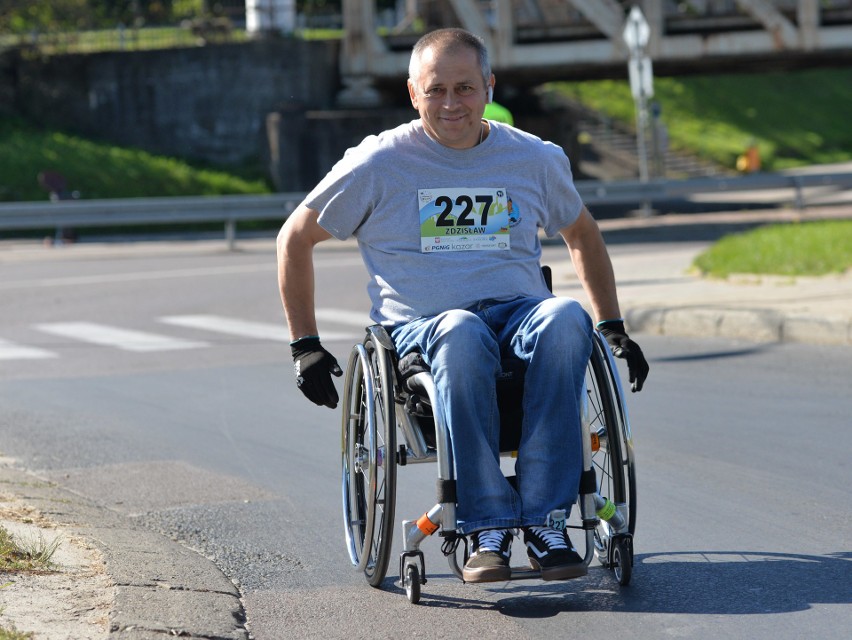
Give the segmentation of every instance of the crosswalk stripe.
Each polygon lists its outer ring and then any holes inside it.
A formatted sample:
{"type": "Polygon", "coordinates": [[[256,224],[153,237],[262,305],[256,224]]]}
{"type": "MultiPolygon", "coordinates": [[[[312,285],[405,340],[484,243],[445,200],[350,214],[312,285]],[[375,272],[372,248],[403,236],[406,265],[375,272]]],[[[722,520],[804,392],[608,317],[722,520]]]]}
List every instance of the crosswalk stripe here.
{"type": "MultiPolygon", "coordinates": [[[[289,332],[285,323],[278,324],[249,321],[214,315],[200,315],[165,316],[158,319],[162,322],[173,325],[251,338],[284,342],[290,342],[289,332]]],[[[332,331],[321,331],[322,339],[327,340],[351,340],[357,337],[351,332],[344,333],[332,331]]]]}
{"type": "Polygon", "coordinates": [[[47,359],[57,357],[56,353],[44,349],[17,344],[6,340],[0,339],[0,360],[31,359],[47,359]]]}
{"type": "Polygon", "coordinates": [[[53,334],[103,346],[109,346],[132,352],[147,352],[189,349],[210,346],[204,342],[178,339],[162,335],[132,330],[123,329],[107,325],[87,322],[65,322],[63,323],[48,323],[35,325],[39,330],[53,334]]]}
{"type": "MultiPolygon", "coordinates": [[[[81,321],[45,323],[33,325],[36,329],[50,334],[84,342],[134,352],[152,352],[210,347],[210,343],[198,340],[182,339],[161,334],[125,329],[105,324],[81,321]]],[[[158,321],[169,325],[255,339],[282,342],[290,342],[289,332],[285,323],[266,323],[209,314],[192,314],[159,317],[158,321]]],[[[323,341],[354,341],[360,339],[363,329],[372,322],[366,314],[333,308],[319,308],[316,312],[323,341]],[[358,332],[343,330],[329,330],[328,326],[358,327],[358,332]]],[[[31,347],[0,339],[0,360],[29,359],[45,359],[58,357],[58,353],[37,347],[31,347]]]]}
{"type": "Polygon", "coordinates": [[[161,317],[159,321],[172,325],[190,328],[206,330],[245,337],[278,341],[289,341],[289,335],[285,323],[278,324],[249,321],[213,315],[182,315],[161,317]]]}

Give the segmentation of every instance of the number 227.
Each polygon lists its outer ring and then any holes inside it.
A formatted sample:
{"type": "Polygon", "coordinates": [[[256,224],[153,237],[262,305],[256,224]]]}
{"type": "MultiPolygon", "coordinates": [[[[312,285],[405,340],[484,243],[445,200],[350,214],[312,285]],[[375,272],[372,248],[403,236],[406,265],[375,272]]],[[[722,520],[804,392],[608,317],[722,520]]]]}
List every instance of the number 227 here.
{"type": "MultiPolygon", "coordinates": [[[[474,201],[470,196],[462,195],[456,198],[455,202],[448,196],[439,196],[435,201],[435,205],[443,207],[443,211],[440,213],[436,222],[436,226],[441,227],[466,226],[475,226],[475,222],[470,217],[473,211],[474,201]],[[449,217],[452,213],[455,204],[463,208],[461,214],[457,216],[455,223],[449,217]]],[[[494,199],[492,195],[476,195],[475,202],[483,205],[480,219],[479,226],[486,226],[489,212],[494,199]]]]}

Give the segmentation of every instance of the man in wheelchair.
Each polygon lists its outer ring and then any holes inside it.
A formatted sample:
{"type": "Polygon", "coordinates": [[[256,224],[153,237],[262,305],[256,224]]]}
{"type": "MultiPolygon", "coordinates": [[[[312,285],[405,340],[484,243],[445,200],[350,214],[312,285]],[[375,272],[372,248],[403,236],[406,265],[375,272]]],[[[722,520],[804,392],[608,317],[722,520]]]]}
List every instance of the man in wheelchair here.
{"type": "Polygon", "coordinates": [[[334,408],[339,400],[331,375],[342,375],[335,358],[322,347],[316,324],[314,302],[313,247],[322,240],[356,238],[370,276],[371,318],[388,329],[400,358],[416,350],[430,367],[449,429],[456,469],[458,531],[472,538],[472,552],[462,571],[467,582],[508,580],[512,531],[522,530],[531,566],[545,579],[568,579],[587,573],[560,520],[577,499],[582,468],[580,413],[581,392],[592,346],[593,320],[576,300],[552,296],[541,272],[539,231],[564,239],[598,325],[616,356],[626,359],[633,391],[641,390],[649,368],[640,348],[627,336],[620,314],[611,262],[598,226],[576,192],[568,159],[560,147],[505,124],[481,119],[495,86],[483,40],[462,29],[443,29],[426,34],[412,49],[407,90],[420,118],[367,139],[347,153],[284,223],[278,238],[279,281],[299,387],[312,402],[334,408]],[[499,418],[494,382],[506,357],[518,358],[526,365],[522,433],[517,455],[515,486],[504,477],[499,465],[499,418]]]}

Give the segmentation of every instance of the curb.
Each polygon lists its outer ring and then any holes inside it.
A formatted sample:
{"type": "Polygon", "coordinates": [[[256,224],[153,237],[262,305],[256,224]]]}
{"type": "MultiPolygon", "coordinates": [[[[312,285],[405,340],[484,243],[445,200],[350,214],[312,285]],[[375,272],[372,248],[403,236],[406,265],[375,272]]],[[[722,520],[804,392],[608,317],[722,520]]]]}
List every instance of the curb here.
{"type": "Polygon", "coordinates": [[[133,640],[150,638],[155,634],[204,639],[248,640],[249,636],[245,626],[246,618],[239,591],[212,561],[158,533],[135,525],[127,518],[29,472],[7,466],[0,466],[0,483],[6,492],[27,505],[37,509],[65,533],[82,538],[102,554],[106,573],[113,585],[114,603],[109,616],[109,636],[133,640]]]}
{"type": "Polygon", "coordinates": [[[690,307],[636,307],[627,310],[624,315],[626,323],[631,332],[682,337],[711,337],[736,339],[762,343],[786,342],[819,345],[833,345],[852,346],[852,319],[819,317],[803,315],[788,315],[778,311],[766,309],[730,309],[708,306],[690,307]]]}

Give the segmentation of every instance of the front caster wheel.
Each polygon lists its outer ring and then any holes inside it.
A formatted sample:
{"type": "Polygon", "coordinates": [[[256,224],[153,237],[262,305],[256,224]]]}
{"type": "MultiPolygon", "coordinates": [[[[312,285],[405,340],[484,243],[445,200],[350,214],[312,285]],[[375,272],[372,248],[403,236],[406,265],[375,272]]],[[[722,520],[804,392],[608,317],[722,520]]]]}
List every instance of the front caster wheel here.
{"type": "Polygon", "coordinates": [[[421,582],[419,568],[414,564],[410,564],[406,566],[404,581],[406,594],[408,599],[411,604],[416,604],[419,602],[421,594],[421,582]]]}
{"type": "Polygon", "coordinates": [[[615,542],[612,552],[612,568],[619,585],[623,586],[627,586],[631,580],[632,572],[632,554],[629,544],[627,540],[622,539],[615,542]]]}

